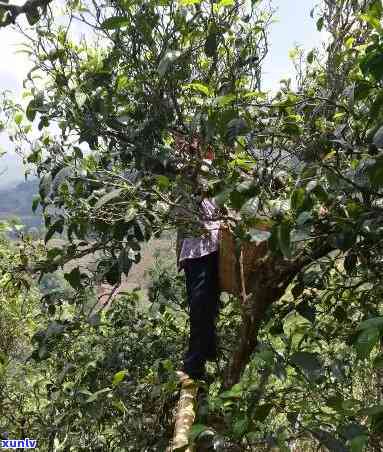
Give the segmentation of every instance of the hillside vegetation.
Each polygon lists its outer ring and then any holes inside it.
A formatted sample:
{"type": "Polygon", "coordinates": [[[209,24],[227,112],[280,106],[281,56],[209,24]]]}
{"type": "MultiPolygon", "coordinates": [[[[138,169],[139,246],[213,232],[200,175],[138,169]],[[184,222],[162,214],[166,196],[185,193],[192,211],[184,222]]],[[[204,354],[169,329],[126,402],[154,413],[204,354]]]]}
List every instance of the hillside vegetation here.
{"type": "Polygon", "coordinates": [[[33,215],[32,208],[33,200],[38,194],[38,189],[39,183],[37,179],[20,183],[13,187],[0,189],[0,219],[6,219],[11,217],[20,219],[22,223],[28,227],[41,227],[43,223],[40,210],[33,215]]]}

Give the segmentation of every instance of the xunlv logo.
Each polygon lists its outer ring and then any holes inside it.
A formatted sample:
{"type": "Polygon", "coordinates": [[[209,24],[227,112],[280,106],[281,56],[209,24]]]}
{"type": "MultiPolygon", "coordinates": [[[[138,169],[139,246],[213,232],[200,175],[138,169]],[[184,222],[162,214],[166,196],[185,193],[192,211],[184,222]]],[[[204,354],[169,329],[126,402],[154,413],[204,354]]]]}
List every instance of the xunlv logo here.
{"type": "Polygon", "coordinates": [[[18,448],[27,449],[32,449],[36,448],[37,444],[37,442],[38,441],[27,438],[23,439],[14,439],[0,440],[0,448],[9,449],[20,449],[18,448]]]}

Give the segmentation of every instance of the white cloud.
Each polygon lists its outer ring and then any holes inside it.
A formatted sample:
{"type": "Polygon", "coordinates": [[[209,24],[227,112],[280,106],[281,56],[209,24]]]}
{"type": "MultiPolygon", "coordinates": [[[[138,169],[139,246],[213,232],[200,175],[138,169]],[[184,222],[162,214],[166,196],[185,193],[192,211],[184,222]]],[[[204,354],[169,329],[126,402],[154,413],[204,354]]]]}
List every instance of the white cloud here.
{"type": "Polygon", "coordinates": [[[263,89],[274,91],[279,85],[279,81],[284,78],[294,77],[294,72],[293,65],[288,55],[289,51],[297,44],[301,46],[307,53],[314,47],[320,46],[323,41],[324,34],[317,31],[315,20],[310,17],[310,11],[318,4],[318,0],[273,0],[272,4],[277,10],[275,16],[275,21],[271,26],[269,41],[269,51],[263,69],[263,89]]]}
{"type": "Polygon", "coordinates": [[[1,56],[0,63],[0,77],[1,89],[12,89],[17,96],[19,95],[22,89],[22,82],[28,72],[32,66],[27,54],[23,53],[15,53],[20,49],[20,45],[25,39],[21,34],[11,27],[0,28],[0,52],[1,56]]]}
{"type": "MultiPolygon", "coordinates": [[[[20,100],[23,88],[22,83],[25,77],[32,66],[27,54],[23,53],[16,53],[20,45],[25,39],[21,34],[12,27],[9,26],[4,28],[0,28],[0,91],[9,90],[16,101],[20,100]]],[[[0,159],[0,186],[17,183],[24,179],[24,170],[21,159],[15,152],[12,144],[3,132],[0,136],[0,146],[7,151],[7,155],[0,159]]],[[[23,2],[14,2],[18,4],[23,2]]]]}

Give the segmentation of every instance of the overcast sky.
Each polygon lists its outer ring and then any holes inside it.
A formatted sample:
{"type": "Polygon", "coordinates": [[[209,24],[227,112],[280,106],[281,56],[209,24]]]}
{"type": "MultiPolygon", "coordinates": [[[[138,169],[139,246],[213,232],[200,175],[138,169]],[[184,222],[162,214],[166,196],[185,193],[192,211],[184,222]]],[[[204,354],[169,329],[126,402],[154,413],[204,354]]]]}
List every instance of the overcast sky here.
{"type": "MultiPolygon", "coordinates": [[[[310,18],[310,11],[319,0],[273,0],[273,4],[278,10],[275,17],[276,21],[271,29],[269,53],[264,65],[263,75],[263,89],[271,90],[277,88],[279,80],[292,76],[292,65],[288,55],[289,51],[297,44],[302,45],[307,52],[320,44],[321,36],[316,30],[315,21],[310,18]]],[[[9,90],[13,92],[16,99],[19,99],[22,91],[22,82],[31,66],[27,55],[23,53],[15,53],[22,40],[21,36],[9,27],[0,29],[0,90],[9,90]]],[[[0,132],[0,146],[7,150],[7,156],[0,159],[0,175],[6,167],[6,173],[0,176],[0,187],[12,183],[23,180],[24,174],[18,157],[14,153],[11,145],[0,132]]],[[[24,0],[13,1],[13,3],[22,4],[24,0]]]]}

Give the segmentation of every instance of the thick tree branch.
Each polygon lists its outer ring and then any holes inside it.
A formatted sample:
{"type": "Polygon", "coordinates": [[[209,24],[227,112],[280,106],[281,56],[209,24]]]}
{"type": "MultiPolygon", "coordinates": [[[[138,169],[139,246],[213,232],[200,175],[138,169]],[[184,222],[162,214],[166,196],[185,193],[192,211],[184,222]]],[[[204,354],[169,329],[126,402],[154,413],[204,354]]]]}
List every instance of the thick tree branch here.
{"type": "Polygon", "coordinates": [[[0,1],[0,28],[7,26],[11,24],[14,24],[17,17],[22,14],[26,14],[27,16],[28,22],[32,25],[37,22],[40,17],[39,8],[46,9],[48,5],[53,0],[27,0],[25,4],[21,6],[10,4],[0,1]]]}
{"type": "Polygon", "coordinates": [[[302,269],[311,263],[325,256],[334,249],[331,245],[326,243],[317,247],[308,255],[299,257],[293,260],[287,260],[280,256],[275,256],[268,254],[259,260],[252,270],[252,274],[250,282],[250,291],[252,295],[249,308],[249,312],[244,315],[237,346],[235,350],[231,361],[226,368],[224,386],[227,389],[239,381],[243,372],[251,357],[258,343],[258,334],[266,313],[269,307],[283,296],[288,286],[302,269]]]}

